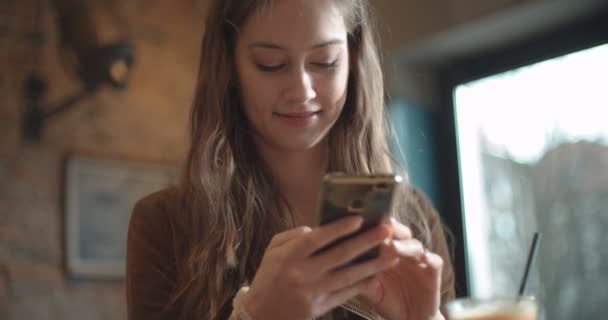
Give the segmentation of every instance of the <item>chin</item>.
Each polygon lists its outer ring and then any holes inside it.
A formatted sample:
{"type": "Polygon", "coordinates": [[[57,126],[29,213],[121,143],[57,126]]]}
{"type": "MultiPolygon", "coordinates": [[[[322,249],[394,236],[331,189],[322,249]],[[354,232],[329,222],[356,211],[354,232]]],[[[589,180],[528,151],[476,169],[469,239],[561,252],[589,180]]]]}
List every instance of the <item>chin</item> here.
{"type": "Polygon", "coordinates": [[[285,139],[281,139],[281,141],[275,141],[274,145],[279,149],[292,152],[304,151],[312,149],[316,147],[320,144],[323,139],[324,138],[320,137],[315,139],[313,138],[299,138],[285,139]]]}

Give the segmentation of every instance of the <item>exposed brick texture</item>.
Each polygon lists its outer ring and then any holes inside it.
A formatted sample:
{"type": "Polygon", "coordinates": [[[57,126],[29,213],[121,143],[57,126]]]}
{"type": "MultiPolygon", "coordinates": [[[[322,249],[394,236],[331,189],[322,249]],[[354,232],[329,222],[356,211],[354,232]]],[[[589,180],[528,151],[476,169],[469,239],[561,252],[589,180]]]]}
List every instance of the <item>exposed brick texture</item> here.
{"type": "MultiPolygon", "coordinates": [[[[23,107],[23,80],[32,68],[31,45],[26,35],[35,29],[35,0],[0,0],[0,123],[0,319],[126,319],[123,281],[90,280],[86,279],[73,280],[65,270],[62,173],[63,160],[69,151],[105,156],[163,162],[183,159],[186,148],[186,120],[194,89],[205,1],[184,0],[176,1],[88,1],[95,11],[95,20],[104,41],[111,41],[123,33],[135,42],[135,64],[127,89],[122,92],[103,87],[97,96],[81,102],[77,107],[49,120],[40,143],[26,143],[21,136],[21,111],[23,107]],[[119,28],[113,25],[124,20],[119,28]]],[[[47,103],[52,103],[77,90],[79,85],[73,72],[61,62],[54,11],[49,1],[41,1],[43,5],[42,22],[45,42],[40,49],[42,57],[40,71],[48,82],[47,103]]]]}

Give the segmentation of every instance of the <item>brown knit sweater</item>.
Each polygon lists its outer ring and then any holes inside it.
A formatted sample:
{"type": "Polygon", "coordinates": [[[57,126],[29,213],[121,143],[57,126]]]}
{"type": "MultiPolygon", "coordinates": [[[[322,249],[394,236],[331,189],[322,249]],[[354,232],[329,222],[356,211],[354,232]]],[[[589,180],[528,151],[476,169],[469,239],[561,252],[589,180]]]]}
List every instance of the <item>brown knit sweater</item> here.
{"type": "MultiPolygon", "coordinates": [[[[128,319],[133,320],[166,319],[176,319],[179,310],[165,310],[176,282],[179,260],[188,255],[184,249],[186,243],[180,225],[180,205],[182,201],[180,189],[174,187],[157,192],[142,199],[136,204],[131,217],[128,234],[126,272],[126,289],[128,312],[128,319]]],[[[441,306],[454,297],[454,278],[452,265],[441,221],[438,214],[426,197],[419,192],[412,190],[412,196],[407,199],[407,210],[421,210],[427,219],[432,235],[430,243],[425,244],[432,251],[441,255],[445,261],[442,279],[441,306]]],[[[361,319],[353,314],[349,314],[348,319],[361,319]]],[[[416,230],[412,231],[416,237],[416,230]]]]}

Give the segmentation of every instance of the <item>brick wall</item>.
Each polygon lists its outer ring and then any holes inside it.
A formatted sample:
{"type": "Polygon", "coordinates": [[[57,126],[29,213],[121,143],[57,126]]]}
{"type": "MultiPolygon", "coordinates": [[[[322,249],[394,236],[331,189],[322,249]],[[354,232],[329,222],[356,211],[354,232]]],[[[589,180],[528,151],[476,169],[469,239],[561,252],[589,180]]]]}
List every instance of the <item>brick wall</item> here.
{"type": "MultiPolygon", "coordinates": [[[[21,113],[23,101],[23,80],[32,67],[31,46],[26,34],[35,30],[35,0],[2,0],[0,7],[0,319],[126,319],[123,281],[71,279],[64,269],[62,187],[62,162],[67,152],[79,152],[104,156],[152,161],[175,161],[183,158],[186,147],[186,120],[194,88],[204,6],[204,1],[184,0],[129,1],[105,0],[88,1],[95,11],[95,21],[100,26],[101,38],[109,40],[124,32],[135,41],[135,64],[127,90],[119,91],[103,88],[96,97],[82,101],[76,108],[49,120],[40,143],[26,143],[21,136],[21,113]],[[119,21],[127,21],[121,28],[114,25],[119,21]]],[[[45,41],[42,47],[41,73],[49,83],[47,102],[53,103],[78,89],[78,84],[72,71],[64,67],[58,52],[58,37],[53,9],[48,1],[40,1],[43,5],[42,23],[45,41]]]]}

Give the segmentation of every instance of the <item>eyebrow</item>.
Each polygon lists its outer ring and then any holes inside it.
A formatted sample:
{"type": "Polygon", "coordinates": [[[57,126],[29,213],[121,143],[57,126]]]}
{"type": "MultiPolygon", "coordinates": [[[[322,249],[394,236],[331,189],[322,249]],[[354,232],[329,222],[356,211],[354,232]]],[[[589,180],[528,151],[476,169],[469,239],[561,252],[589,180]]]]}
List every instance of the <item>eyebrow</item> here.
{"type": "MultiPolygon", "coordinates": [[[[278,45],[274,43],[269,42],[265,42],[261,41],[263,42],[255,42],[248,45],[249,48],[262,48],[271,49],[286,50],[285,48],[278,45]]],[[[344,42],[343,40],[339,39],[332,39],[313,46],[312,45],[311,49],[317,49],[329,46],[343,44],[344,42]]]]}

